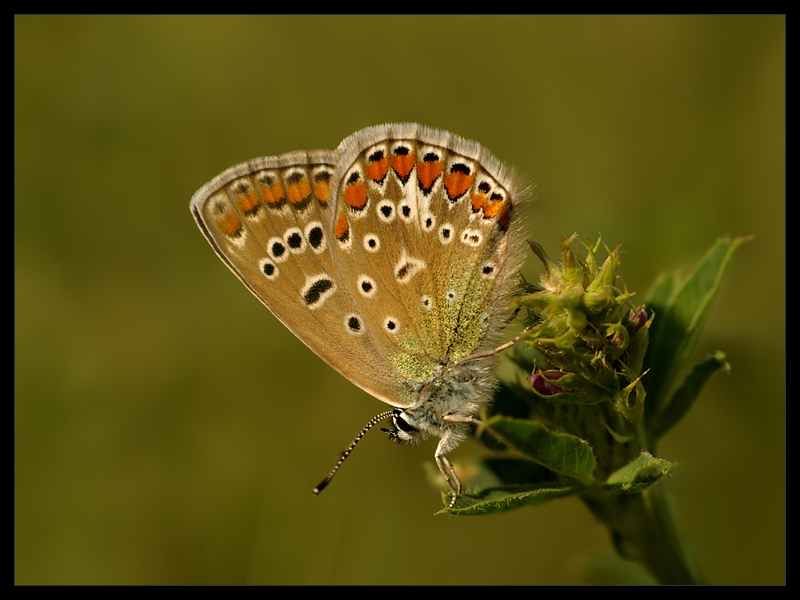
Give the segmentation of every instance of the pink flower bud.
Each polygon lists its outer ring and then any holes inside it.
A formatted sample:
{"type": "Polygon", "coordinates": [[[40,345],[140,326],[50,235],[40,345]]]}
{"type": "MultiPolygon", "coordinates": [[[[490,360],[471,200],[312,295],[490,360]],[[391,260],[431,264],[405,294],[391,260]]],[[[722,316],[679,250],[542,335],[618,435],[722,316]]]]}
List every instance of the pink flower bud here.
{"type": "Polygon", "coordinates": [[[634,325],[634,332],[639,330],[640,328],[644,326],[648,319],[646,311],[644,307],[638,307],[635,311],[631,313],[628,319],[629,323],[634,325]]]}
{"type": "Polygon", "coordinates": [[[566,374],[559,371],[548,371],[546,372],[536,372],[532,374],[531,380],[531,384],[535,391],[540,394],[546,396],[550,396],[558,394],[564,391],[563,389],[553,384],[552,380],[558,380],[566,374]]]}

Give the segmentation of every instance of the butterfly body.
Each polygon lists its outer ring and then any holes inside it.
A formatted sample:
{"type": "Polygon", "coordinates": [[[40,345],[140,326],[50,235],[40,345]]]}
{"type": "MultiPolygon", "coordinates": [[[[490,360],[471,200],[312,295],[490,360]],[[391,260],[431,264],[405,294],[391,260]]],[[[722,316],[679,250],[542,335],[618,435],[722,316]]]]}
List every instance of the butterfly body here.
{"type": "Polygon", "coordinates": [[[491,371],[493,357],[485,352],[497,344],[506,307],[504,301],[519,263],[519,227],[513,214],[519,190],[509,171],[480,145],[443,131],[414,124],[387,124],[364,129],[345,139],[335,151],[296,152],[254,160],[232,167],[197,191],[190,206],[196,222],[220,258],[272,313],[323,359],[358,386],[393,407],[393,440],[412,441],[430,435],[440,438],[436,459],[449,484],[453,472],[445,455],[457,445],[488,399],[495,381],[491,371]]]}

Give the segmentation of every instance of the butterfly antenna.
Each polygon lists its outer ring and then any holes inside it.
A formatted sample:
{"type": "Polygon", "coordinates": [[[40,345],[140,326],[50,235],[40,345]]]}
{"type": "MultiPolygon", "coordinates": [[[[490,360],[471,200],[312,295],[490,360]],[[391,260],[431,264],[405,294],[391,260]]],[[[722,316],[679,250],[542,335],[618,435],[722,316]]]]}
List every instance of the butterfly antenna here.
{"type": "Polygon", "coordinates": [[[335,466],[323,481],[318,484],[313,490],[313,494],[316,496],[329,484],[345,460],[350,454],[357,444],[372,427],[393,415],[393,411],[387,411],[376,416],[367,423],[355,438],[346,450],[341,453],[335,466]]]}

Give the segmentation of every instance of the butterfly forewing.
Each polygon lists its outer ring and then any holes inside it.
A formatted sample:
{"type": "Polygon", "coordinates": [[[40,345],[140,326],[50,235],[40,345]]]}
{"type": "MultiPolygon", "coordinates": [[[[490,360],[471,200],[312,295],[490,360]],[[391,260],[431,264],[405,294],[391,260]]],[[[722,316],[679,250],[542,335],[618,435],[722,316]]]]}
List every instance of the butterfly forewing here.
{"type": "Polygon", "coordinates": [[[404,406],[396,397],[396,385],[391,366],[381,362],[385,359],[362,330],[354,329],[350,316],[359,313],[333,265],[329,211],[333,152],[319,151],[312,153],[298,152],[253,161],[231,168],[200,190],[192,201],[192,210],[199,225],[216,252],[248,288],[298,337],[324,360],[368,392],[393,405],[404,406]]]}

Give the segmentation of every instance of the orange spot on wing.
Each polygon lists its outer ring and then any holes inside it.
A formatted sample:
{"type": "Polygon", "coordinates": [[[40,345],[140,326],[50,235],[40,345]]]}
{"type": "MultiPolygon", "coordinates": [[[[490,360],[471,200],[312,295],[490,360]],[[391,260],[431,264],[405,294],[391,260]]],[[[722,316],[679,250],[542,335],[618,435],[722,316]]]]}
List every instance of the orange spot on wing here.
{"type": "Polygon", "coordinates": [[[319,201],[323,204],[327,204],[329,193],[329,185],[328,181],[321,179],[315,180],[314,191],[315,195],[319,201]]]}
{"type": "Polygon", "coordinates": [[[474,175],[456,171],[445,176],[444,183],[448,195],[451,200],[459,198],[468,191],[474,179],[474,175]]]}
{"type": "Polygon", "coordinates": [[[505,223],[500,223],[502,228],[507,228],[509,217],[510,204],[502,194],[496,193],[489,195],[484,191],[479,191],[473,195],[471,203],[473,212],[477,212],[482,211],[485,219],[491,219],[501,214],[499,221],[505,220],[505,223]]]}
{"type": "Polygon", "coordinates": [[[484,214],[484,218],[494,218],[500,211],[504,204],[504,198],[499,195],[493,194],[490,198],[487,204],[484,205],[483,210],[484,214]]]}
{"type": "Polygon", "coordinates": [[[253,190],[248,193],[236,199],[236,204],[242,214],[251,215],[257,212],[260,203],[258,196],[253,190]]]}
{"type": "Polygon", "coordinates": [[[335,228],[334,234],[337,239],[341,241],[346,240],[349,235],[349,225],[347,221],[345,213],[341,211],[338,218],[335,228]]]}
{"type": "Polygon", "coordinates": [[[296,182],[288,185],[287,190],[289,201],[293,204],[299,204],[305,201],[311,195],[311,187],[306,179],[301,179],[296,182]]]}
{"type": "Polygon", "coordinates": [[[352,209],[357,210],[361,210],[366,206],[367,200],[367,194],[366,183],[362,181],[359,181],[347,186],[344,191],[344,199],[346,204],[352,209]]]}
{"type": "Polygon", "coordinates": [[[443,170],[443,161],[424,161],[417,163],[417,168],[418,180],[422,190],[429,191],[443,170]]]}
{"type": "Polygon", "coordinates": [[[370,162],[366,165],[365,170],[367,177],[377,182],[382,182],[388,170],[388,160],[384,155],[380,159],[370,162]]]}
{"type": "Polygon", "coordinates": [[[391,157],[391,164],[392,168],[401,180],[405,182],[412,170],[416,160],[414,152],[407,154],[396,154],[391,157]]]}
{"type": "Polygon", "coordinates": [[[478,192],[473,194],[471,203],[473,212],[477,212],[481,210],[487,203],[487,199],[485,193],[478,192]]]}
{"type": "Polygon", "coordinates": [[[241,234],[242,226],[241,220],[237,214],[233,212],[230,212],[217,222],[218,229],[225,235],[229,237],[237,237],[241,234]]]}
{"type": "Polygon", "coordinates": [[[286,195],[284,190],[280,183],[275,183],[270,186],[264,186],[260,188],[261,194],[268,206],[274,207],[276,208],[281,206],[286,200],[286,195]]]}

